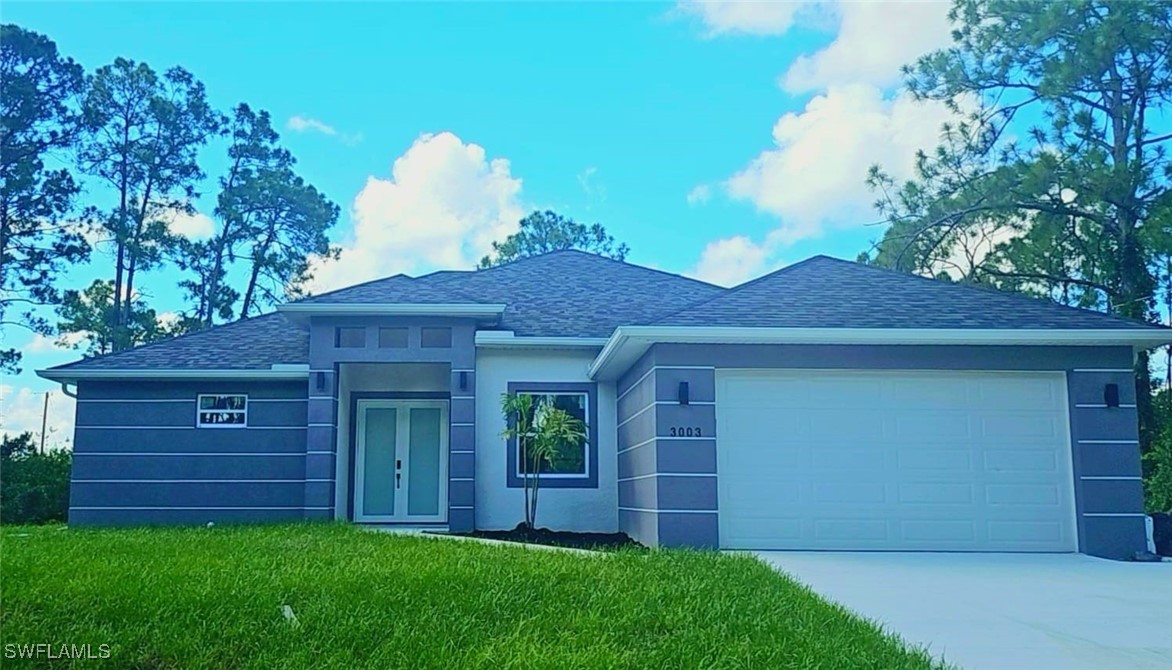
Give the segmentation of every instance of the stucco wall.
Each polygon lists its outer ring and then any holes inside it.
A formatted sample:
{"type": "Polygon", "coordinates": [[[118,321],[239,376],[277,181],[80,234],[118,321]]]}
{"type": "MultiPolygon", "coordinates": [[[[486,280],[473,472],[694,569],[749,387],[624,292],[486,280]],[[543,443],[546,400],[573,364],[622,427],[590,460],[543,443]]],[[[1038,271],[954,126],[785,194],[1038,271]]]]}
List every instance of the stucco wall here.
{"type": "Polygon", "coordinates": [[[1066,374],[1070,406],[1073,471],[1080,551],[1099,556],[1124,559],[1145,545],[1134,385],[1131,377],[1132,351],[1122,347],[1034,347],[683,345],[662,344],[655,346],[619,380],[619,483],[620,527],[644,543],[655,545],[718,545],[716,490],[689,473],[715,473],[716,426],[714,397],[714,373],[719,368],[766,369],[856,369],[1060,371],[1066,374]],[[1105,407],[1102,390],[1107,383],[1119,384],[1121,407],[1105,407]],[[669,434],[671,426],[699,426],[704,436],[680,439],[669,434]],[[678,382],[689,381],[692,403],[688,406],[678,405],[678,382]]]}
{"type": "Polygon", "coordinates": [[[84,381],[79,384],[69,520],[72,525],[112,525],[263,521],[298,519],[304,515],[306,400],[304,382],[108,382],[84,381]],[[196,428],[196,395],[209,393],[243,393],[248,395],[248,425],[244,428],[196,428]]]}
{"type": "MultiPolygon", "coordinates": [[[[508,460],[506,442],[501,436],[505,423],[500,411],[500,396],[507,392],[509,382],[540,382],[591,383],[586,371],[597,352],[593,350],[542,351],[534,350],[521,351],[483,348],[477,351],[477,397],[481,399],[476,410],[476,527],[480,529],[511,529],[524,520],[523,490],[507,486],[508,460]]],[[[598,409],[598,425],[591,428],[596,431],[598,443],[598,488],[542,488],[539,494],[538,525],[553,529],[589,532],[614,532],[618,529],[616,479],[615,403],[614,384],[598,383],[597,387],[598,409]]]]}

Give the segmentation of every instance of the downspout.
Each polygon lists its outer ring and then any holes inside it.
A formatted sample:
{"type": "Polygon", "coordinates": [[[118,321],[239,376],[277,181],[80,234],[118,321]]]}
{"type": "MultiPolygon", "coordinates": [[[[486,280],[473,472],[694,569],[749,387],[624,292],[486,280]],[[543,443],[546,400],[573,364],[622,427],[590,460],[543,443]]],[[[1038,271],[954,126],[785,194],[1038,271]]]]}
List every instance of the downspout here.
{"type": "Polygon", "coordinates": [[[76,387],[72,393],[68,387],[68,382],[63,382],[60,383],[61,390],[63,394],[71,398],[77,399],[76,387]]]}

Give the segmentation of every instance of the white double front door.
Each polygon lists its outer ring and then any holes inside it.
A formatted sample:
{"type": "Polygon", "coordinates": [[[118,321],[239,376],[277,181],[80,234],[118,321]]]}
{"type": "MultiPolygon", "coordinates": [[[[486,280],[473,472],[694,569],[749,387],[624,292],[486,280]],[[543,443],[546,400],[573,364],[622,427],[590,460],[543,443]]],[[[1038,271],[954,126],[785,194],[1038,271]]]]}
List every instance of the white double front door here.
{"type": "Polygon", "coordinates": [[[448,412],[447,401],[363,399],[357,401],[354,512],[355,522],[442,522],[447,520],[448,412]]]}

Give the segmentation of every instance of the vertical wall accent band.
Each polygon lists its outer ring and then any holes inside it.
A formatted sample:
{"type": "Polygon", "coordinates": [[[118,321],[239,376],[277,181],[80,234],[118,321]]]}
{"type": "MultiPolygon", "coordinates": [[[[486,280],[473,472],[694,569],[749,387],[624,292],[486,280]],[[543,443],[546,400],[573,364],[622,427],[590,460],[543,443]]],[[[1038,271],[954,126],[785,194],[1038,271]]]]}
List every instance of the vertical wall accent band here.
{"type": "Polygon", "coordinates": [[[1135,388],[1134,376],[1124,369],[1074,369],[1067,376],[1078,522],[1081,552],[1106,558],[1127,559],[1146,544],[1135,388]],[[1119,391],[1119,407],[1108,407],[1104,400],[1104,389],[1107,384],[1117,384],[1119,391]]]}
{"type": "Polygon", "coordinates": [[[715,390],[714,369],[701,366],[657,366],[652,352],[648,353],[619,382],[618,485],[620,529],[645,545],[660,547],[686,546],[715,548],[719,545],[717,508],[715,390]],[[681,382],[688,383],[688,404],[680,403],[681,382]]]}

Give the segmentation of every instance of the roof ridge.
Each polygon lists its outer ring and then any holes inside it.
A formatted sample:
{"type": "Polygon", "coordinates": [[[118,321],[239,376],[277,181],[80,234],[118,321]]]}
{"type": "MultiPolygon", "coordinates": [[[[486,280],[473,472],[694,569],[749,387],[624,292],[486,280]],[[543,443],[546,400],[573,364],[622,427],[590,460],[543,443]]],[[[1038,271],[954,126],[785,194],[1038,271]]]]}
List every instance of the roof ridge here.
{"type": "Polygon", "coordinates": [[[732,294],[768,279],[785,273],[793,269],[810,263],[819,259],[825,259],[838,260],[824,255],[816,255],[778,269],[756,278],[742,283],[733,287],[723,288],[721,292],[715,295],[690,304],[679,310],[657,317],[653,323],[657,323],[682,313],[726,297],[732,294]]]}
{"type": "Polygon", "coordinates": [[[271,317],[278,316],[285,319],[293,327],[299,327],[279,312],[274,311],[220,324],[149,342],[130,348],[89,357],[84,356],[80,359],[48,368],[49,370],[64,369],[86,362],[101,359],[109,360],[132,352],[137,353],[149,348],[167,345],[199,335],[209,334],[213,332],[222,332],[227,329],[271,317]]]}
{"type": "Polygon", "coordinates": [[[416,279],[401,272],[395,274],[377,278],[331,290],[323,293],[306,296],[293,301],[289,301],[282,304],[292,304],[312,299],[315,299],[359,287],[386,281],[402,277],[412,281],[416,279]]]}
{"type": "Polygon", "coordinates": [[[475,270],[476,273],[484,273],[510,266],[526,261],[533,260],[549,256],[567,254],[575,254],[601,260],[635,269],[672,277],[708,287],[720,289],[722,292],[728,289],[705,281],[684,275],[627,261],[614,258],[602,254],[575,248],[553,250],[533,255],[515,259],[503,264],[475,270]]]}
{"type": "Polygon", "coordinates": [[[967,290],[978,291],[1015,300],[1025,300],[1079,313],[1092,313],[1123,322],[1155,328],[1167,328],[1160,324],[1088,308],[1075,307],[1044,298],[1016,292],[1000,290],[990,286],[956,281],[946,281],[890,268],[825,256],[817,256],[812,258],[822,258],[870,271],[929,282],[938,287],[951,287],[945,290],[967,290]]]}

